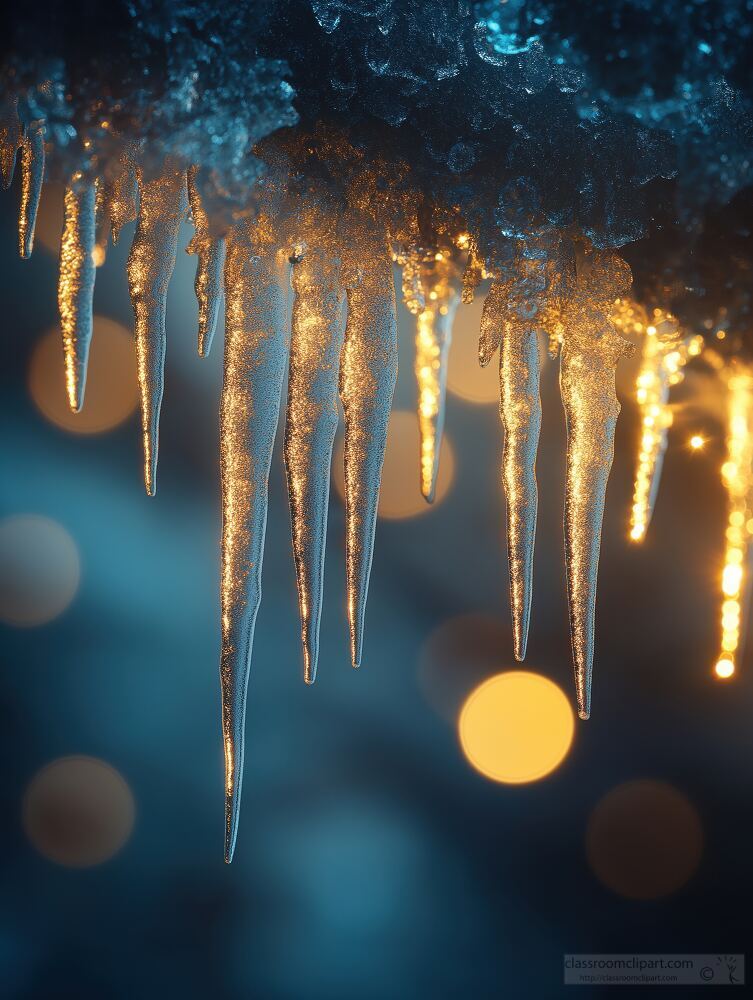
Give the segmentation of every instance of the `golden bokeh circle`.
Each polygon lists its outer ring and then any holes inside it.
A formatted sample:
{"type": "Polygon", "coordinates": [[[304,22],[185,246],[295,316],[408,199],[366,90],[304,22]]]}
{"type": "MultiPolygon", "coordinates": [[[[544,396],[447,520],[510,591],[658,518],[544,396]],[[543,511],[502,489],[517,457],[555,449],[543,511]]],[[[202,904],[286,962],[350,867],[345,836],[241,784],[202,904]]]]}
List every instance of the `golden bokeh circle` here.
{"type": "Polygon", "coordinates": [[[586,852],[590,867],[600,881],[617,894],[632,899],[652,899],[664,897],[676,891],[692,877],[701,859],[704,839],[702,825],[696,810],[687,797],[671,785],[661,781],[643,779],[626,782],[614,788],[601,799],[594,809],[589,820],[586,837],[586,852]]]}
{"type": "MultiPolygon", "coordinates": [[[[381,518],[398,520],[426,514],[439,505],[450,490],[454,477],[455,462],[453,448],[445,432],[442,443],[434,504],[428,504],[420,492],[420,444],[417,415],[407,410],[394,410],[390,417],[382,476],[378,513],[381,518]]],[[[344,439],[340,437],[333,458],[333,482],[340,497],[344,500],[344,482],[343,463],[344,439]]]]}
{"type": "Polygon", "coordinates": [[[109,430],[125,421],[135,410],[138,400],[138,389],[135,350],[131,333],[124,326],[109,318],[97,315],[94,319],[94,332],[91,347],[84,405],[80,413],[74,413],[70,410],[66,396],[62,341],[59,329],[51,330],[41,338],[33,352],[29,372],[29,388],[33,401],[46,419],[65,430],[82,434],[94,434],[109,430]]]}
{"type": "Polygon", "coordinates": [[[102,760],[84,756],[70,756],[53,761],[38,772],[29,785],[23,802],[23,823],[26,833],[34,847],[48,860],[67,867],[82,868],[101,864],[120,850],[129,838],[134,824],[135,810],[133,796],[127,783],[117,771],[102,760]]]}
{"type": "Polygon", "coordinates": [[[78,589],[80,578],[80,560],[76,543],[63,526],[50,518],[33,514],[16,514],[0,520],[0,621],[16,627],[31,627],[44,624],[58,617],[71,603],[78,589]]]}
{"type": "Polygon", "coordinates": [[[491,677],[476,688],[463,705],[458,724],[461,747],[469,762],[483,775],[495,781],[508,784],[520,784],[539,780],[554,770],[569,752],[574,733],[574,714],[567,698],[557,684],[542,675],[526,671],[509,671],[491,677]]]}
{"type": "Polygon", "coordinates": [[[473,302],[459,307],[455,317],[448,365],[447,386],[450,392],[468,402],[479,404],[490,404],[499,402],[499,363],[494,357],[485,369],[480,366],[478,358],[479,333],[484,300],[484,296],[476,295],[473,302]]]}

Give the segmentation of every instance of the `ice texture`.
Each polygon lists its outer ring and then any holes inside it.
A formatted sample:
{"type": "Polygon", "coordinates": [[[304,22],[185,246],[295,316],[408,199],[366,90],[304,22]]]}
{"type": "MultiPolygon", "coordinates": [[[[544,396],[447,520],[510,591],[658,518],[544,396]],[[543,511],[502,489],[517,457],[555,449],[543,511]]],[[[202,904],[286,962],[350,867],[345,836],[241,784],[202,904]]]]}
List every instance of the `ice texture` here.
{"type": "Polygon", "coordinates": [[[324,573],[324,562],[329,500],[331,455],[338,422],[338,375],[344,334],[343,295],[340,272],[341,262],[326,250],[306,250],[293,267],[293,299],[287,416],[284,447],[291,517],[293,548],[297,576],[304,661],[304,680],[312,684],[316,676],[324,573]]]}
{"type": "Polygon", "coordinates": [[[32,254],[37,213],[43,185],[45,162],[44,137],[45,131],[42,122],[32,122],[22,140],[21,155],[22,187],[19,214],[19,251],[22,258],[28,259],[32,254]]]}
{"type": "MultiPolygon", "coordinates": [[[[753,181],[753,45],[749,0],[411,0],[115,0],[86,8],[59,0],[40,0],[18,12],[0,45],[0,173],[7,188],[20,158],[19,250],[29,256],[42,181],[49,178],[67,187],[58,284],[67,394],[74,411],[83,405],[96,267],[127,224],[138,220],[128,265],[139,369],[146,488],[154,493],[165,354],[165,306],[182,220],[191,206],[201,355],[208,354],[225,293],[225,377],[221,409],[223,514],[222,615],[223,734],[226,759],[226,858],[232,857],[237,827],[243,752],[243,718],[254,622],[259,602],[269,465],[284,373],[291,360],[285,446],[307,681],[316,671],[331,460],[339,394],[345,413],[346,569],[352,662],[359,665],[381,471],[397,363],[396,313],[390,253],[403,268],[403,301],[416,317],[422,490],[431,499],[441,442],[445,375],[453,312],[490,277],[478,353],[484,365],[500,350],[500,408],[505,435],[501,480],[505,489],[515,655],[523,657],[528,629],[536,512],[535,457],[539,430],[538,343],[541,332],[559,363],[568,434],[565,517],[567,577],[579,712],[589,715],[599,541],[617,412],[614,371],[626,348],[611,315],[634,273],[636,298],[675,317],[688,336],[713,338],[724,368],[753,359],[753,181]],[[285,327],[291,268],[294,293],[292,332],[285,327]]],[[[661,437],[648,482],[657,479],[661,437]]]]}
{"type": "Polygon", "coordinates": [[[58,288],[58,300],[62,332],[67,396],[71,411],[78,412],[83,405],[89,353],[93,329],[93,301],[95,277],[94,249],[95,245],[95,211],[96,197],[94,180],[77,171],[66,188],[64,199],[64,225],[61,240],[58,288]]]}
{"type": "Polygon", "coordinates": [[[160,413],[164,384],[164,371],[166,347],[166,307],[168,286],[176,262],[179,227],[187,208],[186,171],[176,162],[167,160],[156,174],[139,171],[140,204],[137,228],[128,260],[128,282],[135,319],[135,331],[138,377],[140,387],[145,487],[149,495],[156,493],[156,478],[160,413]]]}
{"type": "Polygon", "coordinates": [[[290,342],[287,327],[287,285],[290,276],[286,258],[254,227],[244,222],[229,231],[224,277],[226,302],[224,375],[220,414],[221,434],[222,522],[221,609],[222,644],[220,668],[222,695],[222,727],[225,761],[225,860],[231,862],[237,834],[243,769],[246,697],[255,622],[261,598],[261,576],[268,503],[268,479],[290,342]]]}
{"type": "Polygon", "coordinates": [[[340,368],[340,392],[345,418],[344,475],[345,486],[347,603],[352,666],[359,667],[362,659],[365,610],[373,551],[381,477],[389,418],[397,375],[397,318],[392,265],[386,243],[365,232],[357,232],[351,243],[350,259],[356,274],[352,285],[347,288],[347,321],[340,368]]]}

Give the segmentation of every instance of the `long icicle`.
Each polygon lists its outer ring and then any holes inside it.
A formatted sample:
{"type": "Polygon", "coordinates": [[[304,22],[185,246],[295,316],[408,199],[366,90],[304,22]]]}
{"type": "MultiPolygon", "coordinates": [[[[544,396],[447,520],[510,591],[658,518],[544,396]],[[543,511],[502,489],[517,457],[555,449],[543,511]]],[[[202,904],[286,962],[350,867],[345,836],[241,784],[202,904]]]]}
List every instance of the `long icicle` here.
{"type": "Polygon", "coordinates": [[[22,177],[21,201],[19,215],[19,253],[22,258],[27,259],[32,255],[37,214],[44,179],[45,159],[44,137],[45,130],[43,121],[34,121],[28,128],[23,140],[21,157],[22,177]]]}
{"type": "Polygon", "coordinates": [[[268,480],[289,346],[287,331],[287,297],[283,285],[288,263],[266,246],[260,246],[251,231],[240,225],[229,233],[225,275],[226,311],[224,377],[221,407],[222,543],[221,598],[222,610],[222,646],[221,657],[222,723],[225,764],[225,862],[231,862],[237,835],[243,770],[246,699],[255,621],[261,598],[261,577],[268,502],[268,480]]]}
{"type": "Polygon", "coordinates": [[[382,468],[390,413],[396,380],[398,359],[396,299],[391,262],[386,245],[367,246],[361,262],[362,277],[360,282],[348,290],[348,311],[344,345],[341,357],[340,392],[345,418],[344,476],[345,483],[347,604],[350,634],[351,662],[355,668],[361,664],[366,603],[373,551],[382,468]]]}
{"type": "Polygon", "coordinates": [[[447,371],[454,318],[460,299],[458,292],[452,285],[450,271],[451,264],[440,251],[436,256],[436,260],[421,270],[422,284],[426,298],[425,307],[417,314],[416,337],[415,371],[418,393],[418,411],[420,442],[420,484],[422,494],[429,504],[434,500],[444,425],[447,371]]]}
{"type": "Polygon", "coordinates": [[[156,493],[156,475],[158,452],[159,420],[164,384],[164,370],[166,343],[165,317],[168,286],[176,261],[179,228],[187,208],[186,177],[185,170],[168,161],[159,175],[148,178],[140,173],[139,184],[141,201],[137,228],[127,265],[130,294],[135,316],[135,334],[141,402],[145,484],[147,495],[156,493]]]}
{"type": "Polygon", "coordinates": [[[537,331],[519,320],[512,319],[505,324],[500,353],[500,412],[504,428],[504,443],[502,463],[502,480],[506,503],[507,544],[515,660],[521,661],[525,658],[530,620],[538,496],[535,467],[541,426],[540,361],[537,331]]]}
{"type": "Polygon", "coordinates": [[[293,287],[295,294],[293,306],[285,451],[294,556],[297,576],[304,662],[304,679],[310,685],[316,678],[324,571],[325,544],[328,513],[331,454],[338,422],[337,393],[341,351],[343,340],[343,292],[340,284],[339,263],[323,250],[308,250],[293,266],[293,287]]]}
{"type": "Polygon", "coordinates": [[[629,346],[614,330],[608,329],[601,336],[565,335],[561,354],[560,387],[567,423],[567,450],[565,516],[565,551],[571,638],[579,718],[586,719],[590,716],[596,593],[601,531],[608,478],[613,460],[615,427],[620,408],[616,392],[615,377],[617,361],[631,351],[629,346]]]}
{"type": "Polygon", "coordinates": [[[189,202],[196,232],[187,249],[188,253],[197,254],[198,260],[194,286],[199,308],[198,352],[201,357],[208,356],[215,333],[222,293],[222,278],[226,249],[224,236],[211,236],[209,219],[203,205],[196,183],[198,168],[193,166],[188,173],[188,188],[189,202]]]}
{"type": "Polygon", "coordinates": [[[95,243],[95,184],[93,179],[78,171],[72,178],[65,192],[65,212],[60,254],[58,292],[58,299],[64,350],[66,387],[69,406],[73,412],[79,412],[83,406],[89,353],[93,329],[93,300],[95,277],[95,266],[93,254],[95,243]]]}

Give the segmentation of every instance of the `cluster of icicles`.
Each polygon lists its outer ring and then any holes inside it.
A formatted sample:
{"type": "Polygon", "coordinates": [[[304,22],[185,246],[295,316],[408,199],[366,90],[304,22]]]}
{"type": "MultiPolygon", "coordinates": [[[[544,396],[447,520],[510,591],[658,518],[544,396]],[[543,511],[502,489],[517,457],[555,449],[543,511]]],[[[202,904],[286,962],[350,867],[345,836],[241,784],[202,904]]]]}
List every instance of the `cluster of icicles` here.
{"type": "MultiPolygon", "coordinates": [[[[237,832],[243,764],[245,703],[255,620],[260,601],[270,464],[286,372],[288,392],[284,448],[301,619],[305,680],[313,683],[317,666],[331,459],[341,399],[345,421],[347,608],[353,666],[361,663],[365,610],[387,429],[397,370],[397,323],[391,240],[371,228],[357,212],[335,222],[298,212],[295,241],[279,238],[290,224],[262,213],[217,234],[212,231],[198,191],[196,170],[171,161],[149,171],[126,151],[104,177],[76,171],[67,181],[59,276],[59,299],[68,401],[75,412],[82,408],[91,335],[95,265],[103,260],[109,232],[115,242],[124,223],[137,222],[127,268],[134,315],[147,493],[155,493],[160,408],[164,386],[166,291],[176,260],[180,224],[189,212],[196,230],[188,249],[199,257],[195,286],[199,307],[199,353],[209,353],[223,293],[225,298],[225,355],[221,413],[222,538],[221,631],[222,724],[226,770],[226,861],[232,858],[237,832]]],[[[579,716],[589,718],[597,571],[604,504],[619,409],[615,388],[616,362],[631,349],[609,318],[614,300],[630,288],[630,271],[618,257],[578,240],[570,281],[538,292],[536,325],[530,303],[514,280],[493,280],[483,313],[479,359],[485,366],[499,349],[501,413],[505,436],[501,475],[505,495],[515,657],[524,658],[529,626],[537,503],[535,463],[541,421],[538,328],[548,333],[551,353],[560,353],[560,383],[567,424],[565,547],[572,644],[579,716]]],[[[421,437],[420,484],[427,501],[433,497],[443,420],[446,369],[453,315],[459,303],[458,262],[467,262],[461,296],[468,302],[483,272],[467,233],[441,247],[400,247],[393,256],[403,267],[405,302],[417,316],[417,375],[421,437]]],[[[5,121],[0,138],[4,184],[9,186],[18,149],[22,175],[19,235],[21,256],[30,256],[44,171],[44,129],[5,121]]]]}
{"type": "MultiPolygon", "coordinates": [[[[717,678],[728,679],[736,673],[738,655],[743,647],[746,610],[750,585],[748,569],[753,548],[753,365],[740,359],[725,359],[713,349],[705,348],[702,336],[684,332],[675,317],[657,307],[649,314],[633,301],[621,300],[615,305],[614,320],[619,329],[641,336],[643,344],[640,367],[636,382],[636,396],[641,418],[641,433],[635,474],[630,523],[630,538],[637,543],[644,540],[651,521],[658,493],[664,456],[673,419],[670,391],[684,380],[687,363],[697,358],[714,371],[726,397],[726,457],[721,470],[722,483],[727,495],[727,521],[724,562],[720,577],[721,606],[719,654],[714,669],[717,678]]],[[[726,332],[722,328],[715,333],[719,340],[725,340],[726,332]]],[[[697,446],[703,447],[703,437],[697,436],[697,446]]]]}

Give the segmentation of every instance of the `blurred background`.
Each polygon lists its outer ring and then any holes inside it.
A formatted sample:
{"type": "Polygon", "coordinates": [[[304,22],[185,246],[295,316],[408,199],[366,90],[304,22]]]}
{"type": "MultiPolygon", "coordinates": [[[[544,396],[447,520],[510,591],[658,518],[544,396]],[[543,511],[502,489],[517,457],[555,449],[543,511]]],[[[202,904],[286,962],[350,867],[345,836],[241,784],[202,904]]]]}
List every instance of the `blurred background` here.
{"type": "Polygon", "coordinates": [[[543,370],[544,425],[539,460],[540,511],[532,626],[525,672],[514,675],[498,467],[501,444],[494,371],[479,372],[475,348],[483,296],[459,310],[450,368],[446,435],[437,501],[429,508],[420,497],[412,356],[413,319],[401,308],[401,362],[369,600],[364,666],[356,673],[349,666],[345,615],[342,477],[334,471],[319,676],[313,688],[304,687],[281,448],[273,464],[264,582],[249,693],[244,807],[235,862],[222,864],[223,793],[219,706],[219,508],[218,411],[222,363],[221,335],[206,362],[196,355],[195,259],[181,252],[169,295],[167,378],[162,423],[158,496],[143,494],[134,356],[125,268],[132,226],[98,272],[94,340],[85,411],[74,418],[66,410],[56,309],[56,274],[63,194],[52,185],[44,189],[35,255],[26,263],[15,255],[16,184],[0,205],[3,321],[0,476],[0,638],[2,642],[2,888],[0,892],[0,996],[18,998],[235,997],[313,998],[598,996],[599,988],[562,987],[563,952],[743,952],[750,936],[753,655],[750,642],[733,680],[715,680],[726,505],[718,474],[723,452],[723,414],[712,380],[691,371],[679,392],[660,498],[647,541],[638,547],[625,540],[639,428],[632,395],[637,363],[625,362],[619,381],[623,403],[602,548],[592,720],[574,720],[562,542],[564,428],[554,363],[543,370]],[[687,445],[692,434],[703,435],[704,449],[687,445]]]}

